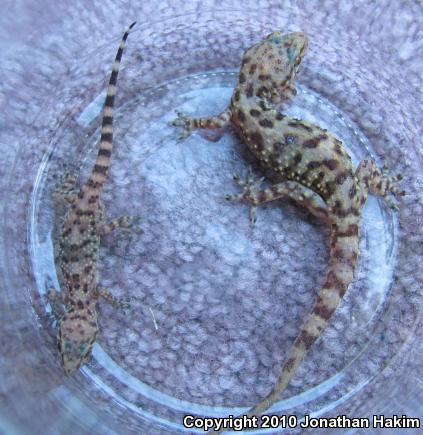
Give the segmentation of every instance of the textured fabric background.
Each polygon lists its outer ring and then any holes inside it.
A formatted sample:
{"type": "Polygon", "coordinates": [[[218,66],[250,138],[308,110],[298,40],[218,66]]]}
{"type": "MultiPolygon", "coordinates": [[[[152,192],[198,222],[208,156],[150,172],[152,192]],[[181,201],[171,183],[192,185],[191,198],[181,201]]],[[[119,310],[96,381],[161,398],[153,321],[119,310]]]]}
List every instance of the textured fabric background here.
{"type": "MultiPolygon", "coordinates": [[[[319,1],[163,2],[88,1],[5,1],[0,16],[1,77],[0,92],[0,251],[0,377],[0,432],[8,433],[173,433],[170,429],[112,401],[102,382],[118,390],[127,402],[167,421],[177,421],[182,413],[154,403],[122,386],[102,367],[107,356],[119,361],[130,375],[166,395],[201,406],[244,407],[253,404],[272,387],[285,354],[315,296],[327,262],[327,232],[293,205],[274,205],[258,212],[260,229],[250,230],[245,206],[224,204],[219,198],[232,189],[231,170],[245,170],[244,155],[235,138],[229,134],[216,145],[196,135],[177,146],[170,130],[164,133],[166,141],[138,151],[137,136],[141,124],[153,138],[161,136],[152,122],[156,114],[142,109],[156,99],[157,110],[166,105],[166,88],[157,88],[161,83],[205,71],[236,71],[243,49],[272,30],[304,30],[312,41],[299,76],[300,83],[335,104],[363,131],[379,158],[385,157],[395,172],[404,172],[407,192],[399,212],[400,238],[394,281],[385,314],[368,328],[379,336],[366,336],[366,323],[357,335],[347,328],[354,314],[360,322],[368,314],[359,304],[365,295],[365,260],[344,304],[336,314],[331,329],[318,343],[285,397],[299,393],[338,373],[354,357],[354,365],[343,382],[316,401],[298,406],[302,412],[320,410],[340,397],[349,399],[328,411],[327,415],[369,416],[380,413],[423,417],[423,356],[421,311],[423,274],[422,259],[422,71],[423,11],[420,2],[319,1]],[[94,378],[84,373],[65,380],[57,360],[53,331],[48,327],[35,283],[36,269],[31,258],[30,214],[38,169],[53,144],[59,147],[52,167],[87,157],[86,137],[95,131],[77,116],[102,91],[120,33],[135,18],[139,25],[129,40],[117,97],[128,106],[116,122],[117,137],[111,176],[112,189],[106,189],[105,201],[110,217],[134,210],[141,212],[144,234],[129,244],[118,237],[107,240],[100,259],[102,282],[121,296],[125,287],[134,295],[133,314],[125,318],[101,304],[101,347],[91,368],[94,378]],[[363,387],[349,397],[347,389],[358,384],[363,387]],[[361,360],[362,340],[369,343],[361,360]]],[[[209,108],[191,106],[192,113],[210,114],[223,107],[230,95],[217,95],[209,108]]],[[[46,238],[49,213],[41,219],[40,234],[46,238]]],[[[92,151],[82,165],[85,172],[96,150],[92,151]]],[[[229,77],[222,75],[215,78],[217,87],[229,77]]],[[[46,194],[38,207],[50,206],[46,194]]],[[[225,415],[224,410],[215,408],[215,415],[225,415]]]]}

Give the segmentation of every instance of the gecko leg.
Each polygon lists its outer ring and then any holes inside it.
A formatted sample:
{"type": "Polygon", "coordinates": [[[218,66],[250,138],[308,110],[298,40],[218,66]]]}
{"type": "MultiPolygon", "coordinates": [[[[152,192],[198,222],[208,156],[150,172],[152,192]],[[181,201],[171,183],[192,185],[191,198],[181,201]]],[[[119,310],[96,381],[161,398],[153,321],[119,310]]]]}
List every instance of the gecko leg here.
{"type": "Polygon", "coordinates": [[[76,177],[69,173],[70,172],[65,172],[61,178],[58,184],[55,188],[53,192],[53,198],[57,201],[63,202],[65,203],[72,204],[76,201],[77,197],[77,191],[76,187],[77,183],[76,177]]]}
{"type": "Polygon", "coordinates": [[[101,297],[114,308],[119,310],[126,311],[130,308],[130,302],[131,298],[127,297],[118,298],[112,295],[109,290],[101,286],[97,286],[96,290],[98,298],[99,297],[101,297]]]}
{"type": "MultiPolygon", "coordinates": [[[[122,216],[115,219],[106,224],[102,224],[99,229],[99,235],[105,235],[109,234],[116,229],[121,229],[125,231],[129,231],[133,228],[134,224],[137,224],[140,218],[131,216],[122,216]]],[[[141,229],[138,230],[141,232],[141,229]]]]}
{"type": "Polygon", "coordinates": [[[390,193],[396,196],[401,196],[405,195],[405,191],[400,191],[397,186],[397,182],[403,179],[401,175],[394,177],[390,176],[387,169],[386,163],[381,171],[372,160],[362,160],[356,170],[355,175],[358,181],[360,190],[359,195],[360,201],[360,205],[364,204],[367,198],[368,192],[370,192],[375,195],[383,197],[392,209],[397,209],[396,205],[389,197],[390,193]]]}
{"type": "Polygon", "coordinates": [[[46,297],[51,306],[52,312],[49,316],[49,322],[51,325],[55,321],[59,321],[63,316],[65,311],[64,308],[68,302],[68,298],[65,292],[59,292],[53,288],[49,288],[46,293],[46,297]]]}
{"type": "Polygon", "coordinates": [[[249,214],[251,223],[255,223],[256,219],[256,210],[257,206],[268,202],[283,198],[288,198],[293,200],[306,209],[315,216],[326,222],[330,222],[329,214],[326,206],[322,198],[317,194],[311,190],[294,181],[284,181],[273,185],[265,189],[259,189],[263,178],[254,181],[250,167],[246,180],[242,180],[238,175],[233,176],[235,180],[243,189],[242,193],[235,195],[226,195],[226,200],[239,201],[245,201],[250,204],[250,210],[249,214]]]}
{"type": "Polygon", "coordinates": [[[184,139],[190,135],[193,129],[214,129],[223,128],[230,124],[231,113],[229,107],[219,114],[214,116],[201,118],[190,118],[184,113],[176,110],[177,118],[170,122],[171,126],[181,127],[182,131],[178,138],[178,142],[184,139]]]}

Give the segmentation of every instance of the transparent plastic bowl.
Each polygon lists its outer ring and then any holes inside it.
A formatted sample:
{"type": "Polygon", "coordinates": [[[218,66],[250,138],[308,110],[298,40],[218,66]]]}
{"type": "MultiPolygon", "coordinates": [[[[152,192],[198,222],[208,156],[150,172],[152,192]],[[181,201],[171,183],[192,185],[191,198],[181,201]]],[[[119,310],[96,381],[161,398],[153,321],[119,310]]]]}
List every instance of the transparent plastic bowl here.
{"type": "MultiPolygon", "coordinates": [[[[231,174],[245,172],[250,164],[257,175],[264,173],[232,131],[212,140],[197,133],[177,144],[178,131],[168,126],[176,108],[197,116],[217,113],[228,103],[244,49],[272,31],[303,30],[311,42],[297,78],[299,92],[286,112],[322,125],[342,140],[356,162],[369,155],[381,164],[386,160],[392,173],[403,173],[406,196],[400,199],[398,212],[391,211],[383,201],[370,197],[364,209],[361,225],[361,256],[356,276],[336,314],[271,413],[295,415],[367,417],[377,414],[423,416],[422,399],[421,293],[422,273],[422,118],[422,64],[418,52],[423,7],[410,1],[368,6],[368,2],[268,2],[197,3],[153,2],[138,7],[87,3],[76,5],[46,1],[41,5],[28,1],[6,7],[0,22],[2,61],[0,137],[1,150],[0,303],[0,431],[9,434],[203,433],[182,427],[183,415],[212,416],[239,415],[267,394],[277,378],[286,354],[319,290],[328,260],[328,229],[292,204],[279,202],[258,209],[257,225],[250,227],[246,205],[225,202],[224,194],[237,191],[231,174]],[[131,296],[133,308],[125,315],[100,302],[100,331],[91,361],[70,379],[64,375],[57,354],[54,329],[49,323],[45,290],[58,285],[52,255],[53,189],[64,169],[85,179],[95,158],[101,107],[107,77],[122,30],[135,18],[139,23],[128,40],[118,84],[115,137],[111,171],[103,197],[109,218],[127,214],[140,215],[143,234],[106,236],[99,259],[100,282],[118,296],[131,296]]],[[[276,430],[253,433],[280,433],[276,430]]]]}

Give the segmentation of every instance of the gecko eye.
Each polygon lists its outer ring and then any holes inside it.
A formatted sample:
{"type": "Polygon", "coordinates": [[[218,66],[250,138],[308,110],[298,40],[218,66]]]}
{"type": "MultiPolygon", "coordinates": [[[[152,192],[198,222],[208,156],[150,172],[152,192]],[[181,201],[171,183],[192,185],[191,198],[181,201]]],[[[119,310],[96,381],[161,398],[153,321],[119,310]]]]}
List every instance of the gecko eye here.
{"type": "Polygon", "coordinates": [[[267,39],[272,42],[276,44],[280,44],[282,41],[282,37],[280,33],[278,32],[274,32],[269,35],[268,35],[267,39]]]}
{"type": "Polygon", "coordinates": [[[296,139],[295,136],[291,135],[287,135],[285,139],[285,143],[288,145],[295,143],[296,139]]]}

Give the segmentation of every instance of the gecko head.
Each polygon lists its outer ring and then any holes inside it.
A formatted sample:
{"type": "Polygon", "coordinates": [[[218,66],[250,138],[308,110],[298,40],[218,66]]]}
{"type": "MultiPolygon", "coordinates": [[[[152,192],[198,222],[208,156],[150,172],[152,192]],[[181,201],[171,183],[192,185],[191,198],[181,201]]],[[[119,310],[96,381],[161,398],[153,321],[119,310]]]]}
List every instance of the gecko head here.
{"type": "Polygon", "coordinates": [[[241,70],[247,82],[253,83],[257,96],[268,100],[275,104],[278,104],[285,100],[292,98],[295,94],[294,80],[308,44],[308,38],[303,32],[295,32],[284,34],[277,32],[273,32],[257,44],[254,45],[244,53],[243,64],[241,70]]]}
{"type": "Polygon", "coordinates": [[[80,368],[89,359],[96,336],[97,332],[97,323],[96,319],[91,320],[82,310],[77,313],[67,313],[60,322],[58,329],[58,347],[64,369],[67,375],[70,376],[80,368]]]}

